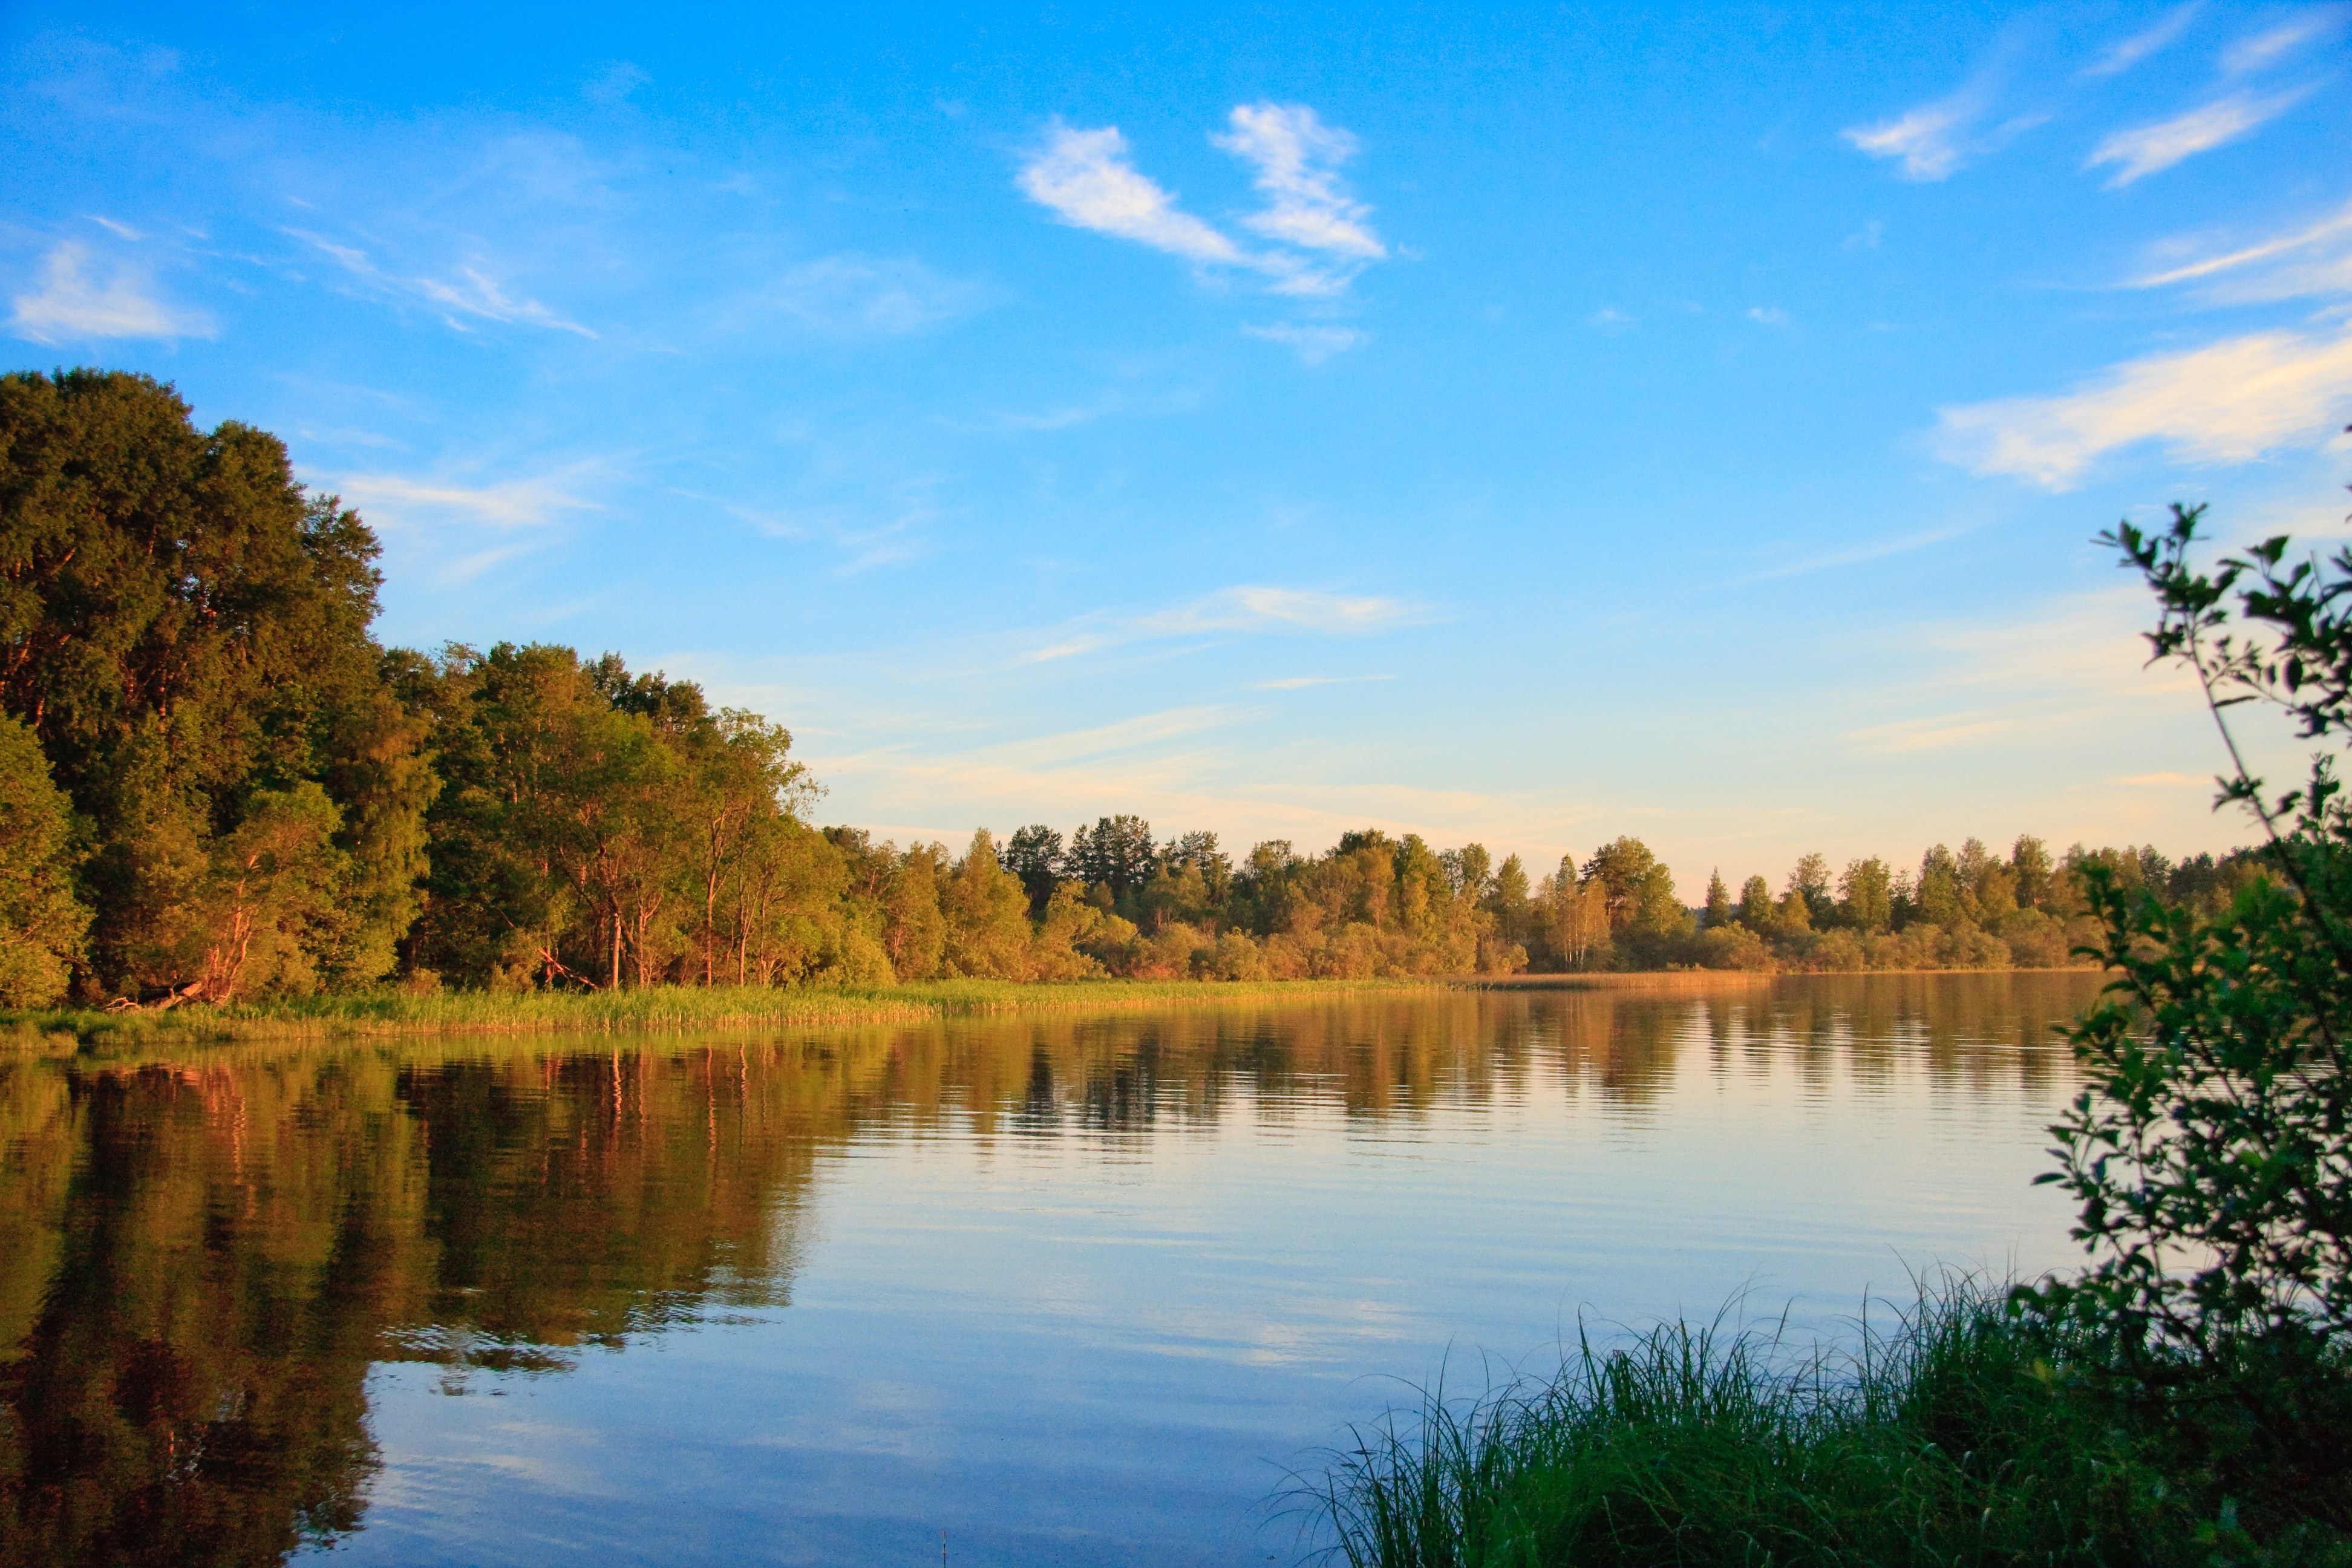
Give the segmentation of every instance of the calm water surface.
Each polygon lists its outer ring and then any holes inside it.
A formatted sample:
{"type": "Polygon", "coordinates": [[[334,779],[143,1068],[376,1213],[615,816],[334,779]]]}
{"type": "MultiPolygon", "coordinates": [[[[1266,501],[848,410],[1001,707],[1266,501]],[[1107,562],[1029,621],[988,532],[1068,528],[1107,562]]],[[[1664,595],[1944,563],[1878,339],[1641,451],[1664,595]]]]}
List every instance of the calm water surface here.
{"type": "Polygon", "coordinates": [[[291,1551],[371,1563],[923,1563],[986,1564],[1248,1564],[1297,1560],[1297,1524],[1268,1510],[1289,1469],[1445,1368],[1453,1388],[1550,1362],[1564,1331],[1718,1309],[1733,1294],[1833,1332],[1870,1290],[1905,1295],[1907,1267],[1956,1263],[2033,1271],[2071,1259],[2063,1200],[2031,1185],[2074,1071],[2048,1028],[2094,994],[2095,976],[2056,975],[1792,980],[1703,994],[1504,993],[775,1035],[249,1049],[131,1067],[19,1058],[0,1064],[0,1562],[274,1563],[291,1551]]]}

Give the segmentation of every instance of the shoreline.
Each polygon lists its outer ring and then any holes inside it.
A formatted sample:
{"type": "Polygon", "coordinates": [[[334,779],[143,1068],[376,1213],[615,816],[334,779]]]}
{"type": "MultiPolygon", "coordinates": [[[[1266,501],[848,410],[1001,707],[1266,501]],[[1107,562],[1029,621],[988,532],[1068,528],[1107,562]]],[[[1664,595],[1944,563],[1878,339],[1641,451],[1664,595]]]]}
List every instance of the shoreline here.
{"type": "Polygon", "coordinates": [[[1457,977],[1443,983],[1458,988],[1501,991],[1592,991],[1654,988],[1699,990],[1714,986],[1760,984],[1790,979],[1839,979],[1961,975],[2068,975],[2106,973],[2084,964],[2061,967],[1924,968],[1843,970],[1713,970],[1605,971],[1510,975],[1457,977]]]}
{"type": "Polygon", "coordinates": [[[45,1050],[455,1035],[661,1034],[774,1027],[823,1027],[926,1023],[962,1017],[1101,1012],[1206,1005],[1218,1005],[1433,992],[1458,988],[1443,978],[1257,982],[1090,981],[1032,983],[982,981],[919,982],[884,987],[797,990],[753,987],[669,987],[617,994],[541,993],[504,995],[478,993],[405,994],[389,991],[166,1012],[109,1012],[81,1008],[0,1010],[0,1048],[45,1050]]]}
{"type": "Polygon", "coordinates": [[[1697,992],[1752,988],[1783,980],[1942,975],[2060,975],[2095,973],[2082,968],[1825,972],[1668,971],[1373,979],[1243,982],[1106,980],[1036,983],[986,981],[919,982],[885,987],[824,989],[668,987],[617,994],[371,993],[152,1013],[73,1008],[0,1010],[0,1048],[51,1054],[171,1046],[444,1036],[624,1033],[636,1035],[782,1027],[836,1027],[929,1023],[954,1018],[1315,1002],[1319,1000],[1452,992],[1491,993],[1697,992]]]}

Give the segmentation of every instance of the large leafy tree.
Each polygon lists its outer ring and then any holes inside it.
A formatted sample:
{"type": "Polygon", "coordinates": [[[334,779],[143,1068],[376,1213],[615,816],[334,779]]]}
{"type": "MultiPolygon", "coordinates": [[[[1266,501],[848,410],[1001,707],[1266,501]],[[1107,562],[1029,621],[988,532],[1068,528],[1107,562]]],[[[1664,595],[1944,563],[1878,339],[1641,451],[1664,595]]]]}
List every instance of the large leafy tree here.
{"type": "Polygon", "coordinates": [[[1081,826],[1071,836],[1066,873],[1087,885],[1107,884],[1115,900],[1127,900],[1143,887],[1158,868],[1159,857],[1149,823],[1138,816],[1123,814],[1101,818],[1091,827],[1081,826]]]}
{"type": "Polygon", "coordinates": [[[1021,879],[1034,912],[1041,912],[1065,874],[1065,849],[1062,833],[1044,824],[1034,824],[1014,831],[1002,856],[1003,867],[1021,879]]]}
{"type": "Polygon", "coordinates": [[[188,984],[181,957],[220,933],[194,928],[219,907],[198,893],[226,869],[237,831],[257,807],[313,784],[334,811],[342,920],[310,933],[323,946],[287,973],[364,980],[383,973],[415,908],[410,889],[422,867],[421,813],[435,786],[421,752],[424,727],[388,688],[383,654],[369,635],[379,584],[376,541],[356,514],[296,483],[280,441],[235,421],[204,432],[169,386],[130,374],[79,370],[0,376],[0,707],[27,724],[92,838],[82,882],[98,917],[89,961],[99,987],[146,990],[188,984]]]}
{"type": "Polygon", "coordinates": [[[1613,939],[1641,960],[1654,961],[1676,941],[1687,935],[1692,921],[1676,896],[1670,871],[1640,839],[1625,836],[1601,847],[1582,868],[1581,881],[1595,882],[1605,890],[1609,923],[1613,939]]]}
{"type": "Polygon", "coordinates": [[[0,715],[0,1006],[40,1006],[64,994],[74,964],[83,954],[90,914],[74,896],[70,809],[32,734],[18,721],[0,715]]]}

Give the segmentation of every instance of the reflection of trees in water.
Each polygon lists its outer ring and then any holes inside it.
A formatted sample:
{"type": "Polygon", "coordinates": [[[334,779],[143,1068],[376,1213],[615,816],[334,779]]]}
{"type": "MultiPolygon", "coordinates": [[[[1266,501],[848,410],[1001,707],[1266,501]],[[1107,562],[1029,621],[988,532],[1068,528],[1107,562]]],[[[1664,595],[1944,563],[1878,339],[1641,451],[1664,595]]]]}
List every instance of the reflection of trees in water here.
{"type": "Polygon", "coordinates": [[[1886,1089],[1905,1071],[1923,1071],[1938,1089],[1978,1090],[2010,1085],[2033,1094],[2046,1091],[2072,1074],[2071,1057],[2053,1029],[2091,1002],[2103,977],[2078,970],[2004,973],[1880,974],[1798,978],[1690,1004],[1694,1033],[1704,1037],[1718,1073],[1742,1068],[1760,1076],[1778,1061],[1791,1061],[1808,1088],[1825,1091],[1839,1081],[1865,1090],[1886,1089]]]}
{"type": "Polygon", "coordinates": [[[614,1343],[716,1305],[780,1302],[791,1268],[794,1223],[818,1147],[842,1137],[856,1053],[762,1047],[436,1060],[358,1050],[110,1072],[25,1062],[0,1068],[1,1331],[12,1351],[0,1374],[0,1563],[272,1563],[298,1544],[354,1528],[374,1458],[364,1424],[364,1373],[376,1360],[439,1361],[447,1392],[464,1393],[469,1369],[558,1369],[581,1343],[614,1343]]]}
{"type": "Polygon", "coordinates": [[[9,1563],[270,1563],[299,1541],[352,1528],[371,1463],[362,1383],[381,1312],[396,1302],[415,1265],[413,1227],[402,1226],[404,1130],[354,1126],[352,1096],[309,1094],[287,1074],[141,1071],[92,1076],[22,1064],[6,1068],[0,1109],[7,1149],[0,1201],[7,1229],[5,1417],[0,1558],[9,1563]]]}
{"type": "Polygon", "coordinates": [[[1906,1057],[1953,1087],[2038,1081],[2065,1068],[2063,1053],[2016,1049],[2023,1030],[2078,1007],[2087,992],[2072,977],[1867,977],[1697,996],[1634,992],[1463,993],[1064,1019],[980,1020],[765,1040],[226,1050],[184,1065],[108,1068],[0,1060],[0,1566],[70,1562],[260,1563],[357,1525],[375,1459],[363,1420],[366,1369],[383,1360],[438,1363],[446,1393],[467,1394],[476,1373],[561,1373],[583,1345],[613,1345],[708,1313],[785,1304],[819,1161],[858,1138],[966,1127],[982,1140],[1056,1137],[1127,1148],[1154,1131],[1201,1131],[1244,1115],[1272,1125],[1328,1107],[1359,1127],[1524,1102],[1548,1078],[1632,1108],[1663,1097],[1686,1048],[1721,1070],[1759,1070],[1793,1054],[1801,1073],[1882,1081],[1906,1057]]]}

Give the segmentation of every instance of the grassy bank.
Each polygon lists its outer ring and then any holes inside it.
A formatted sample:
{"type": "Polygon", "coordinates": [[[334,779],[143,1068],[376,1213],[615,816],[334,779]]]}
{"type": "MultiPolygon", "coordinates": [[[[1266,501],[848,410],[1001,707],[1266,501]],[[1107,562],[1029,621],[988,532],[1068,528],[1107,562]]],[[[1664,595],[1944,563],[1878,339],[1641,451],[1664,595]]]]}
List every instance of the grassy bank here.
{"type": "Polygon", "coordinates": [[[1432,1395],[1418,1413],[1360,1430],[1328,1478],[1303,1493],[1339,1557],[1357,1568],[1549,1568],[1569,1565],[2347,1563],[2352,1551],[2316,1518],[2346,1500],[2273,1495],[2217,1480],[2211,1452],[2190,1452],[2175,1423],[2134,1414],[2090,1392],[2076,1345],[2003,1311],[2004,1292],[1957,1279],[1925,1298],[1909,1316],[1864,1331],[1857,1348],[1792,1355],[1777,1336],[1675,1322],[1607,1353],[1581,1342],[1555,1380],[1506,1388],[1467,1404],[1432,1395]]]}
{"type": "Polygon", "coordinates": [[[405,993],[391,990],[172,1011],[110,1013],[79,1009],[0,1012],[0,1041],[28,1047],[96,1048],[391,1035],[569,1033],[639,1034],[705,1029],[919,1023],[960,1016],[1291,1002],[1431,990],[1440,983],[1402,981],[1234,983],[1114,981],[1038,984],[950,980],[868,988],[663,987],[617,993],[405,993]]]}

